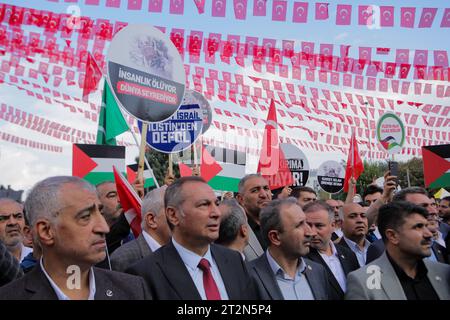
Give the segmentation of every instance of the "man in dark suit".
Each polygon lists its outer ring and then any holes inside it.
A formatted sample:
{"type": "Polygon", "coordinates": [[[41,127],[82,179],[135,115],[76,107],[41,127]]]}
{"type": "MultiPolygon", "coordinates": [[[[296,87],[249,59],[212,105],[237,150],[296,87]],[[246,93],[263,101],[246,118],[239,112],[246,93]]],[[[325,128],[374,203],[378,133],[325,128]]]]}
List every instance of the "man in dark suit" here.
{"type": "Polygon", "coordinates": [[[342,207],[343,217],[343,225],[342,223],[343,237],[336,243],[351,250],[356,255],[359,265],[362,266],[366,264],[367,251],[369,247],[370,243],[366,238],[368,230],[368,221],[365,214],[366,210],[359,203],[347,203],[342,207]]]}
{"type": "Polygon", "coordinates": [[[238,193],[236,198],[245,211],[247,215],[249,225],[255,234],[258,241],[250,239],[248,244],[259,256],[262,255],[266,247],[262,240],[260,228],[259,216],[261,209],[265,207],[272,199],[272,194],[267,180],[259,174],[248,174],[241,179],[238,186],[238,193]]]}
{"type": "Polygon", "coordinates": [[[100,211],[101,205],[94,187],[87,182],[77,177],[59,176],[45,179],[34,186],[26,199],[25,206],[33,231],[34,236],[42,250],[42,256],[37,266],[30,272],[20,279],[0,288],[0,299],[48,299],[71,300],[119,299],[152,299],[143,279],[93,267],[97,263],[105,258],[105,234],[110,230],[100,211]]]}
{"type": "Polygon", "coordinates": [[[200,177],[193,176],[181,178],[168,187],[165,194],[165,211],[167,219],[172,231],[172,240],[167,244],[129,268],[127,272],[142,276],[146,281],[154,298],[160,300],[221,300],[230,299],[235,300],[252,299],[256,296],[247,270],[240,253],[213,243],[218,238],[221,214],[218,208],[218,201],[211,187],[200,177]]]}
{"type": "Polygon", "coordinates": [[[346,277],[348,273],[359,268],[359,264],[355,255],[351,250],[338,244],[334,244],[331,240],[331,235],[334,229],[334,213],[333,208],[323,201],[315,201],[317,202],[308,203],[303,209],[305,213],[307,222],[312,229],[314,234],[311,240],[311,244],[310,253],[306,256],[311,260],[321,264],[327,272],[330,289],[330,299],[335,300],[343,300],[346,287],[346,277]]]}
{"type": "Polygon", "coordinates": [[[304,258],[309,252],[310,240],[314,234],[306,221],[306,217],[295,198],[271,201],[261,212],[260,219],[263,238],[269,246],[264,255],[249,263],[250,272],[258,293],[259,298],[263,300],[324,300],[328,299],[329,286],[325,269],[319,264],[304,258]]]}
{"type": "Polygon", "coordinates": [[[0,287],[16,279],[22,277],[23,273],[20,267],[19,263],[9,251],[0,239],[0,287]]]}
{"type": "Polygon", "coordinates": [[[167,185],[153,190],[146,195],[141,205],[142,223],[142,232],[136,239],[126,243],[117,249],[111,256],[111,265],[113,270],[124,272],[129,267],[141,259],[158,249],[169,241],[171,232],[166,219],[164,207],[164,193],[167,185]]]}

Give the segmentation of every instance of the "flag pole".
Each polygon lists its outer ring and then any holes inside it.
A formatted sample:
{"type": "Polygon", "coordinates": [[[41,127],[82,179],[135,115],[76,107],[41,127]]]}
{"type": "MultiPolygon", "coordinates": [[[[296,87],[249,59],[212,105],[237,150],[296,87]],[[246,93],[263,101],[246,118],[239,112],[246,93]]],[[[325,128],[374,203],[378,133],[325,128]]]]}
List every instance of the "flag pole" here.
{"type": "Polygon", "coordinates": [[[137,175],[139,180],[143,182],[144,161],[145,155],[146,140],[148,128],[148,124],[143,122],[141,136],[141,141],[139,149],[139,155],[138,170],[137,175]]]}
{"type": "Polygon", "coordinates": [[[172,153],[169,153],[168,158],[168,171],[170,176],[173,176],[173,157],[172,153]]]}
{"type": "MultiPolygon", "coordinates": [[[[144,161],[148,168],[152,176],[156,186],[158,188],[160,187],[158,182],[150,165],[148,162],[147,158],[144,155],[144,161]]],[[[130,127],[127,121],[128,131],[131,133],[137,147],[138,147],[139,149],[140,145],[136,136],[132,129],[130,127]]],[[[110,84],[107,80],[106,78],[105,80],[111,91],[112,92],[113,92],[110,84]]],[[[118,108],[122,115],[123,117],[123,113],[120,107],[118,108]]],[[[145,144],[144,145],[145,147],[145,144]]]]}

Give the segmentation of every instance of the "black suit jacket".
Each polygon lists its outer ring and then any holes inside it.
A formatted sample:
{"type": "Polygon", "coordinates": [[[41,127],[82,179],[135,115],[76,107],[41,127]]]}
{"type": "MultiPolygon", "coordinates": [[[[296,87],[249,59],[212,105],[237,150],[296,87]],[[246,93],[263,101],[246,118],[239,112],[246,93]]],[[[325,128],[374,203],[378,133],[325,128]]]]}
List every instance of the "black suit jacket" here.
{"type": "MultiPolygon", "coordinates": [[[[125,271],[129,273],[141,276],[145,279],[154,299],[157,300],[201,300],[201,297],[187,269],[171,240],[170,242],[138,262],[125,271]]],[[[239,252],[224,247],[216,244],[210,244],[211,253],[217,265],[224,283],[228,296],[230,300],[235,300],[256,299],[256,293],[252,285],[251,280],[246,267],[239,252]]]]}
{"type": "Polygon", "coordinates": [[[367,264],[373,261],[381,256],[385,250],[385,246],[383,240],[381,239],[377,239],[377,240],[370,244],[370,245],[367,251],[367,255],[366,260],[367,264]]]}
{"type": "MultiPolygon", "coordinates": [[[[95,300],[151,300],[152,298],[142,278],[121,273],[102,269],[94,267],[95,284],[96,286],[95,300]]],[[[35,268],[23,277],[1,288],[0,289],[0,300],[57,300],[57,296],[50,283],[38,263],[35,268]]]]}
{"type": "MultiPolygon", "coordinates": [[[[329,296],[329,300],[343,300],[345,292],[343,291],[336,278],[327,264],[316,249],[310,247],[310,252],[307,256],[309,259],[320,264],[324,267],[326,271],[330,289],[329,296]]],[[[356,255],[349,249],[341,245],[335,244],[335,246],[338,256],[340,262],[345,276],[349,273],[359,268],[359,264],[357,260],[356,255]]]]}
{"type": "MultiPolygon", "coordinates": [[[[268,260],[266,254],[263,255],[248,263],[253,282],[258,294],[258,299],[263,300],[284,300],[284,298],[279,287],[268,260]]],[[[305,275],[315,300],[328,300],[329,298],[328,294],[329,288],[327,277],[325,270],[321,265],[305,258],[304,259],[306,266],[305,275]]]]}

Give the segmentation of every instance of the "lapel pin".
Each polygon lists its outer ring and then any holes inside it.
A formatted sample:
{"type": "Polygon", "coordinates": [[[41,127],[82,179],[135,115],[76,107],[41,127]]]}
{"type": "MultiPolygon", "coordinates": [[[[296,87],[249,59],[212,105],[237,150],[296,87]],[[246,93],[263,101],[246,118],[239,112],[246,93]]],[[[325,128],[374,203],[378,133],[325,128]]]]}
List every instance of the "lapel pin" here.
{"type": "Polygon", "coordinates": [[[441,277],[440,276],[436,276],[435,278],[437,281],[441,281],[441,277]]]}
{"type": "Polygon", "coordinates": [[[341,254],[341,258],[344,259],[345,259],[345,256],[341,254]]]}
{"type": "Polygon", "coordinates": [[[106,296],[111,297],[113,296],[113,292],[111,290],[107,290],[106,292],[106,296]]]}
{"type": "Polygon", "coordinates": [[[307,265],[307,268],[310,270],[312,270],[312,267],[309,265],[307,265]]]}

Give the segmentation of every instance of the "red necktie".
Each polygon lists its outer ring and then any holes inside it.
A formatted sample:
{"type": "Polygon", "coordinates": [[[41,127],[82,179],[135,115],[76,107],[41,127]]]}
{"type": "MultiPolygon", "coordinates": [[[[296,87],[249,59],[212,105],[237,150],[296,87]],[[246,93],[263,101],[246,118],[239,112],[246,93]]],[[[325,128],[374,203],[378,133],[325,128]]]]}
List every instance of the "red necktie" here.
{"type": "Polygon", "coordinates": [[[221,297],[217,286],[215,281],[211,274],[210,265],[207,259],[203,258],[202,258],[199,263],[198,267],[203,271],[203,283],[206,295],[207,300],[221,300],[221,297]]]}

